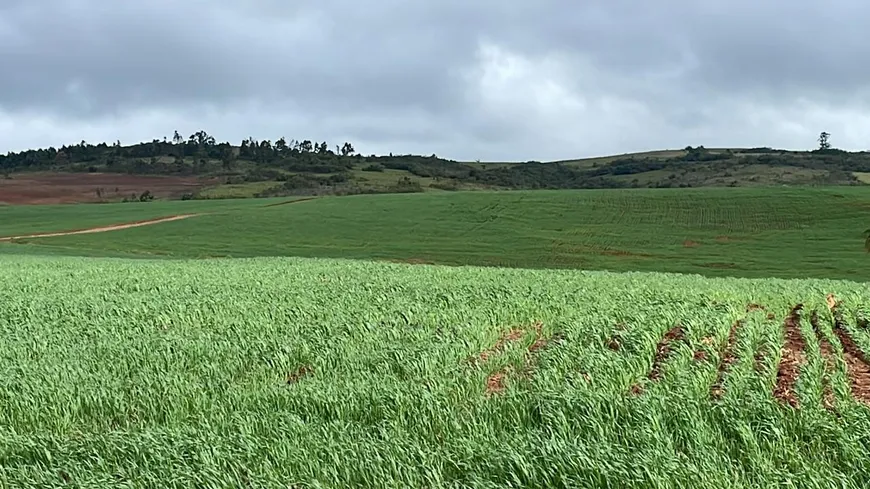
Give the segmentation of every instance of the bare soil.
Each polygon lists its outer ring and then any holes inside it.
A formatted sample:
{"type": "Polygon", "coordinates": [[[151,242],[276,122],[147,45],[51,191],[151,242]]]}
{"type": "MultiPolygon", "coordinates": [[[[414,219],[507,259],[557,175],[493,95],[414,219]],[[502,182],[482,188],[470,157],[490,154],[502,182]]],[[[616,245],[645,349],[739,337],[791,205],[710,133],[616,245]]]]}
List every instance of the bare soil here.
{"type": "MultiPolygon", "coordinates": [[[[680,326],[675,326],[666,332],[657,344],[655,350],[653,364],[647,375],[648,379],[653,382],[657,382],[661,378],[663,365],[669,357],[672,350],[671,344],[676,341],[685,341],[685,330],[680,326]]],[[[638,382],[629,389],[631,393],[637,395],[643,393],[643,388],[638,382]]]]}
{"type": "Polygon", "coordinates": [[[668,331],[667,331],[656,347],[656,352],[653,365],[648,375],[648,379],[655,381],[660,380],[662,368],[670,355],[671,351],[671,343],[675,341],[683,341],[685,338],[685,332],[681,326],[676,326],[668,331]]]}
{"type": "Polygon", "coordinates": [[[800,407],[797,394],[794,390],[802,366],[805,362],[805,352],[806,344],[800,332],[800,317],[799,312],[802,308],[803,304],[797,304],[790,312],[784,323],[785,335],[785,343],[782,349],[782,354],[777,373],[777,379],[773,394],[780,402],[784,402],[794,408],[800,407]]]}
{"type": "Polygon", "coordinates": [[[64,236],[82,234],[100,233],[150,225],[179,220],[197,216],[198,214],[185,214],[152,219],[121,224],[76,230],[26,235],[4,237],[0,237],[0,242],[5,241],[11,241],[19,239],[25,239],[64,236]]]}
{"type": "Polygon", "coordinates": [[[532,375],[538,359],[538,355],[544,350],[550,347],[555,343],[561,342],[564,338],[564,334],[560,332],[555,333],[549,337],[544,337],[542,331],[542,323],[538,322],[533,325],[536,340],[528,347],[521,370],[517,373],[512,366],[507,366],[487,376],[486,389],[487,396],[492,396],[505,390],[505,379],[512,374],[518,375],[521,378],[528,378],[532,375]]]}
{"type": "Polygon", "coordinates": [[[525,333],[524,329],[514,328],[502,334],[493,346],[483,351],[476,356],[471,358],[469,362],[476,363],[482,363],[487,361],[491,357],[499,353],[504,350],[506,344],[518,341],[525,333]]]}
{"type": "Polygon", "coordinates": [[[13,174],[11,179],[0,179],[0,204],[18,205],[23,204],[57,204],[119,201],[134,194],[139,195],[147,190],[157,198],[179,198],[186,193],[192,193],[203,187],[220,183],[217,178],[172,176],[155,176],[103,173],[65,173],[36,172],[13,174]]]}
{"type": "Polygon", "coordinates": [[[732,325],[726,342],[722,345],[722,354],[720,362],[717,368],[717,378],[711,388],[711,397],[718,400],[723,395],[724,391],[723,387],[725,375],[730,371],[731,367],[736,360],[734,352],[734,347],[736,343],[736,338],[738,330],[742,327],[744,321],[738,320],[732,325]]]}
{"type": "Polygon", "coordinates": [[[832,294],[828,294],[827,300],[835,319],[833,331],[838,338],[843,348],[844,359],[846,363],[853,398],[862,403],[870,405],[870,362],[866,355],[856,343],[846,328],[842,314],[839,308],[840,304],[832,294]]]}

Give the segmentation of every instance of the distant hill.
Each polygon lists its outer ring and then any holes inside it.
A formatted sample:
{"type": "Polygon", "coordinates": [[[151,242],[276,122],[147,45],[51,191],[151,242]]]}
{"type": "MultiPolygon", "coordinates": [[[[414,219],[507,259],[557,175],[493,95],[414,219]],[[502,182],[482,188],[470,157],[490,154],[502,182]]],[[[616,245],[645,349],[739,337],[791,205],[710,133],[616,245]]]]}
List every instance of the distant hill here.
{"type": "Polygon", "coordinates": [[[127,146],[86,143],[0,155],[0,202],[15,203],[142,200],[154,197],[187,199],[268,196],[414,192],[483,189],[553,189],[805,185],[862,185],[870,183],[870,152],[848,152],[834,149],[799,152],[766,148],[710,148],[699,147],[554,162],[463,162],[422,155],[359,155],[349,142],[331,149],[326,142],[247,139],[237,146],[217,142],[202,130],[185,140],[177,134],[173,141],[159,140],[127,146]]]}

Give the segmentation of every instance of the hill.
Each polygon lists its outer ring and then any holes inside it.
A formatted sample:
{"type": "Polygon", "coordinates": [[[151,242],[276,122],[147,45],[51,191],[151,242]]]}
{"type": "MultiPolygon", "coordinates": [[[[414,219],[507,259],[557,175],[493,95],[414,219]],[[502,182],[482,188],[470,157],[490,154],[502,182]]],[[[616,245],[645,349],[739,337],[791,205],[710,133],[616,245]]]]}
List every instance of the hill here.
{"type": "Polygon", "coordinates": [[[418,487],[735,487],[860,487],[870,476],[866,450],[870,440],[867,363],[861,353],[870,351],[870,334],[866,329],[870,288],[843,281],[712,279],[658,274],[456,268],[285,258],[168,261],[6,256],[0,282],[0,372],[2,480],[11,487],[418,487]],[[843,301],[831,312],[826,303],[827,292],[843,301]]]}
{"type": "Polygon", "coordinates": [[[689,187],[799,185],[864,185],[870,176],[870,153],[841,151],[835,149],[800,152],[763,148],[741,149],[707,149],[703,147],[556,162],[488,163],[445,160],[434,155],[359,155],[349,142],[331,149],[326,142],[245,139],[239,146],[217,142],[202,130],[185,140],[179,136],[172,141],[158,140],[129,146],[86,143],[0,155],[0,203],[23,203],[107,202],[156,198],[183,199],[302,195],[334,195],[492,189],[684,188],[689,187]]]}
{"type": "Polygon", "coordinates": [[[23,238],[0,244],[0,253],[68,254],[106,256],[215,258],[220,257],[296,256],[388,260],[455,265],[479,265],[528,268],[573,268],[621,271],[667,271],[719,276],[800,278],[807,277],[870,280],[870,258],[865,251],[863,231],[869,227],[870,187],[840,187],[836,188],[750,188],[575,190],[495,192],[491,191],[322,197],[280,205],[289,199],[254,199],[207,201],[176,201],[90,205],[0,207],[0,237],[83,229],[178,215],[197,215],[188,219],[103,233],[41,238],[23,238]]]}

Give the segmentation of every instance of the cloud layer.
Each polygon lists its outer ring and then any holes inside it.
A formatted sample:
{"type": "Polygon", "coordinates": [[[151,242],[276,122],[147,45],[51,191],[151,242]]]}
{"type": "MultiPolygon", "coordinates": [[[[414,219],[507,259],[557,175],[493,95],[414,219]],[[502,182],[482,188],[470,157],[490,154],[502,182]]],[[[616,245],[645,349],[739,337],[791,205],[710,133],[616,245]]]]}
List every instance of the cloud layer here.
{"type": "Polygon", "coordinates": [[[870,15],[870,3],[856,1],[663,0],[658,2],[540,0],[533,2],[430,0],[206,1],[0,0],[0,152],[88,140],[134,142],[205,129],[219,140],[308,138],[339,143],[349,139],[364,153],[430,153],[463,160],[547,160],[696,145],[811,148],[822,129],[832,133],[834,146],[850,149],[870,148],[870,46],[862,32],[870,15]]]}

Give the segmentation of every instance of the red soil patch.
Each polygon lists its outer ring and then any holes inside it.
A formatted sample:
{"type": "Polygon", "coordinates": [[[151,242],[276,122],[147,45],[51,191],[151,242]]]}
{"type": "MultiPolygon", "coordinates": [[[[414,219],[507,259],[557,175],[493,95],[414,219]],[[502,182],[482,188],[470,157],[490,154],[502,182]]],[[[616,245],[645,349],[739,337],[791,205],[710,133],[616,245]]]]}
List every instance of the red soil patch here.
{"type": "Polygon", "coordinates": [[[728,236],[724,235],[720,235],[715,238],[717,242],[722,243],[726,243],[732,241],[733,239],[728,236]]]}
{"type": "Polygon", "coordinates": [[[501,393],[505,390],[505,379],[507,375],[507,369],[503,369],[488,376],[486,383],[486,395],[490,396],[501,393]]]}
{"type": "Polygon", "coordinates": [[[134,193],[138,195],[148,190],[157,198],[180,198],[183,194],[193,192],[205,186],[220,183],[216,178],[170,176],[155,176],[103,173],[55,173],[39,172],[14,174],[11,179],[0,179],[0,204],[52,204],[118,201],[129,197],[134,193]]]}
{"type": "Polygon", "coordinates": [[[870,362],[866,355],[856,343],[846,328],[839,308],[840,303],[834,299],[833,294],[828,294],[828,302],[834,315],[835,321],[833,330],[842,345],[853,397],[857,401],[870,405],[870,362]]]}
{"type": "Polygon", "coordinates": [[[293,372],[287,374],[285,379],[287,384],[291,385],[296,383],[302,378],[313,373],[313,368],[308,365],[303,365],[293,372]]]}
{"type": "Polygon", "coordinates": [[[264,205],[263,207],[270,207],[279,206],[298,203],[313,200],[318,197],[306,197],[297,199],[264,205]]]}
{"type": "MultiPolygon", "coordinates": [[[[563,339],[563,334],[558,332],[549,337],[543,337],[542,332],[542,322],[537,322],[533,326],[535,332],[536,340],[528,347],[523,364],[522,368],[519,372],[521,377],[530,377],[536,364],[539,353],[547,348],[553,343],[563,339]]],[[[491,396],[505,391],[505,379],[514,372],[514,368],[510,365],[490,374],[487,378],[485,391],[487,396],[491,396]]]]}
{"type": "Polygon", "coordinates": [[[514,328],[502,334],[493,346],[483,351],[476,356],[471,358],[469,362],[476,363],[482,363],[487,361],[491,357],[499,353],[504,350],[506,344],[518,341],[525,333],[524,329],[514,328]]]}
{"type": "Polygon", "coordinates": [[[825,336],[821,331],[819,325],[819,319],[816,310],[812,311],[810,320],[817,340],[819,344],[821,353],[824,360],[825,366],[824,376],[822,380],[823,388],[823,405],[828,410],[833,410],[835,403],[835,397],[832,390],[830,382],[830,373],[835,370],[834,357],[834,348],[825,336]]]}
{"type": "MultiPolygon", "coordinates": [[[[656,346],[653,364],[647,375],[648,379],[653,382],[657,382],[661,378],[663,365],[669,357],[672,350],[671,343],[685,340],[685,332],[681,326],[675,326],[666,332],[656,346]]],[[[638,384],[631,386],[631,393],[636,394],[641,393],[644,389],[638,384]]]]}
{"type": "Polygon", "coordinates": [[[746,310],[747,312],[751,312],[759,310],[766,310],[765,306],[753,303],[749,303],[751,304],[748,304],[746,310]]]}
{"type": "Polygon", "coordinates": [[[690,240],[685,240],[683,243],[683,247],[690,248],[692,248],[700,246],[700,243],[690,240]]]}
{"type": "Polygon", "coordinates": [[[778,368],[776,385],[774,389],[774,396],[780,401],[788,404],[795,409],[799,406],[799,401],[794,388],[802,366],[805,362],[805,342],[800,331],[800,319],[799,312],[802,308],[803,304],[798,304],[790,312],[784,323],[785,335],[785,343],[782,349],[782,355],[778,368]]]}
{"type": "Polygon", "coordinates": [[[200,214],[185,214],[126,223],[99,227],[76,230],[25,235],[16,236],[0,237],[0,241],[9,241],[21,239],[52,237],[82,234],[89,234],[113,231],[156,224],[184,219],[196,216],[200,214]]]}
{"type": "Polygon", "coordinates": [[[736,336],[739,329],[743,324],[743,320],[738,320],[732,325],[727,339],[722,348],[722,354],[720,362],[717,368],[717,377],[715,382],[711,388],[711,397],[718,400],[723,395],[724,391],[723,387],[725,375],[730,371],[731,367],[736,360],[734,353],[734,347],[736,343],[736,336]]]}
{"type": "Polygon", "coordinates": [[[661,371],[664,363],[670,355],[671,351],[671,343],[675,341],[683,341],[685,338],[685,331],[679,326],[675,326],[666,333],[656,346],[656,352],[653,365],[647,377],[653,381],[659,380],[661,376],[661,371]]]}
{"type": "Polygon", "coordinates": [[[621,344],[618,338],[614,336],[608,339],[605,344],[607,348],[613,351],[619,351],[621,348],[621,344]]]}
{"type": "Polygon", "coordinates": [[[707,358],[707,354],[705,351],[701,350],[696,350],[693,355],[693,360],[696,362],[702,362],[706,360],[707,358]]]}

